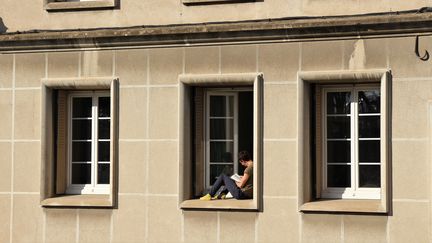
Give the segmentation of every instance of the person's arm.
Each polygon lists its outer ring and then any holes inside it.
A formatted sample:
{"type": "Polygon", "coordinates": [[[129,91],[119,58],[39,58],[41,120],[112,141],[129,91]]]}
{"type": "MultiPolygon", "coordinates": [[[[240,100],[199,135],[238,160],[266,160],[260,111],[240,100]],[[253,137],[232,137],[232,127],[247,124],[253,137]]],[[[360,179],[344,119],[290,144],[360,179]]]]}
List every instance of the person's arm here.
{"type": "Polygon", "coordinates": [[[241,181],[239,182],[236,181],[236,185],[240,188],[243,188],[246,183],[247,182],[249,178],[249,174],[245,173],[241,178],[241,181]]]}

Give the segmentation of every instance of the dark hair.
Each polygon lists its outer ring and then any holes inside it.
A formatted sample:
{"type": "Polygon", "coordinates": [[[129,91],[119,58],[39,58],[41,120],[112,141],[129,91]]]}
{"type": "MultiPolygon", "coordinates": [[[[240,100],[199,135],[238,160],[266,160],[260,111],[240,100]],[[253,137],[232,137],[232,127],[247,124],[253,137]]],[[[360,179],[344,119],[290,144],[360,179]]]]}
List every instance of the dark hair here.
{"type": "Polygon", "coordinates": [[[247,161],[251,160],[251,158],[249,154],[245,149],[244,151],[240,151],[238,156],[239,158],[239,160],[246,161],[247,161]]]}

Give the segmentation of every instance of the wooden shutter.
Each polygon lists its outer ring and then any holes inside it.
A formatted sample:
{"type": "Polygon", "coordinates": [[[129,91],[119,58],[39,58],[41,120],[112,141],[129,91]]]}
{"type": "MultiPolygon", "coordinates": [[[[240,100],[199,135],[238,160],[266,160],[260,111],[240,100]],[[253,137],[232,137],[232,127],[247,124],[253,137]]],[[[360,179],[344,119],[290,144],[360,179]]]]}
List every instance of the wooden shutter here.
{"type": "Polygon", "coordinates": [[[194,111],[195,111],[194,115],[195,121],[194,128],[195,138],[194,136],[195,145],[194,143],[195,153],[195,159],[194,192],[195,196],[201,196],[205,188],[204,176],[205,170],[205,153],[204,155],[205,147],[205,142],[204,119],[204,89],[199,87],[195,87],[194,106],[194,111]]]}
{"type": "Polygon", "coordinates": [[[322,153],[322,108],[323,110],[322,103],[322,90],[321,86],[317,85],[316,87],[315,85],[315,100],[316,98],[315,107],[315,124],[316,154],[315,152],[316,160],[315,171],[316,183],[316,194],[316,198],[320,198],[321,194],[323,179],[322,170],[323,172],[322,153]]]}
{"type": "Polygon", "coordinates": [[[56,149],[57,153],[56,156],[56,194],[64,194],[66,190],[67,184],[67,138],[68,124],[67,117],[68,119],[67,98],[67,92],[62,90],[58,90],[57,107],[57,127],[56,140],[57,144],[56,149]]]}

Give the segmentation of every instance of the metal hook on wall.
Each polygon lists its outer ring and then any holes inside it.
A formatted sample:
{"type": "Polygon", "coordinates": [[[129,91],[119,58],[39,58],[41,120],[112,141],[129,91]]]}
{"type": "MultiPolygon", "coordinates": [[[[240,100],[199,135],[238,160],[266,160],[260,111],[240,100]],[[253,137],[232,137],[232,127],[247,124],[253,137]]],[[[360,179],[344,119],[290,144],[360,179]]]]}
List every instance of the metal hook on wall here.
{"type": "Polygon", "coordinates": [[[425,50],[425,54],[422,56],[420,56],[419,49],[419,37],[417,34],[416,38],[415,49],[415,53],[418,58],[423,61],[427,61],[428,60],[430,56],[427,50],[425,50]]]}

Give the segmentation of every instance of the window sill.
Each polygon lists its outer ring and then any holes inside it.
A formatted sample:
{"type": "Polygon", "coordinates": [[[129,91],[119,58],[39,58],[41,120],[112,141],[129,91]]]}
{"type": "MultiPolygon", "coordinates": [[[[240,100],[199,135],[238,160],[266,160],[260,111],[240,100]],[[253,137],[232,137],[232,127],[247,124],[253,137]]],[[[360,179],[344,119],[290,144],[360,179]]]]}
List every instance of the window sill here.
{"type": "Polygon", "coordinates": [[[46,199],[41,202],[42,207],[101,207],[105,208],[109,207],[113,207],[113,205],[109,195],[60,195],[55,197],[46,199]]]}
{"type": "Polygon", "coordinates": [[[183,4],[199,4],[216,3],[231,3],[248,2],[253,2],[256,0],[182,0],[183,4]]]}
{"type": "Polygon", "coordinates": [[[254,212],[258,211],[257,207],[253,199],[243,200],[230,199],[222,200],[217,200],[205,201],[197,199],[193,200],[188,200],[184,201],[180,204],[180,208],[184,210],[188,210],[211,211],[254,211],[254,212]]]}
{"type": "Polygon", "coordinates": [[[116,7],[115,0],[105,0],[103,1],[94,1],[72,2],[50,2],[45,5],[45,10],[49,11],[68,10],[76,10],[97,9],[101,9],[112,8],[116,7]]]}
{"type": "Polygon", "coordinates": [[[316,201],[310,202],[304,204],[300,207],[300,211],[305,213],[312,212],[319,212],[342,213],[376,213],[380,214],[387,213],[386,209],[383,206],[381,200],[371,200],[357,199],[359,200],[351,199],[321,199],[316,201]]]}

